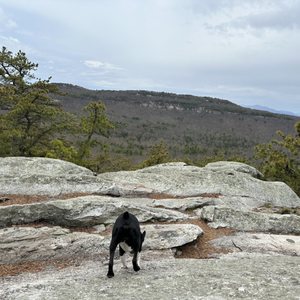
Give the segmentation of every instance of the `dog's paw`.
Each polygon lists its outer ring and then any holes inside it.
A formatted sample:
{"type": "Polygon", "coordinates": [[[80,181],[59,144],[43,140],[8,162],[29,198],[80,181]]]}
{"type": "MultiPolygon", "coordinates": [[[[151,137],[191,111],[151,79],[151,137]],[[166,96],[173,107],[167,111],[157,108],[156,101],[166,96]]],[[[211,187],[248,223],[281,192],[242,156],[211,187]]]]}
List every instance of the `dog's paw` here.
{"type": "Polygon", "coordinates": [[[108,278],[110,278],[114,277],[114,273],[112,272],[108,272],[107,275],[108,278]]]}
{"type": "Polygon", "coordinates": [[[138,272],[140,269],[141,268],[137,265],[134,265],[133,268],[135,272],[138,272]]]}

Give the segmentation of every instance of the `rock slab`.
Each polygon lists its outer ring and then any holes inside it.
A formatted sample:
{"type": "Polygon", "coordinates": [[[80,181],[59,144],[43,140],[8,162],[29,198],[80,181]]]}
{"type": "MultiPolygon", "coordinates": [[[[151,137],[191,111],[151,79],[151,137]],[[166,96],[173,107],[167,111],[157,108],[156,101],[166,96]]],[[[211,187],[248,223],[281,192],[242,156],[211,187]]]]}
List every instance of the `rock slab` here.
{"type": "Polygon", "coordinates": [[[0,298],[8,300],[20,299],[25,300],[39,299],[44,300],[62,300],[69,299],[80,300],[103,299],[143,299],[147,300],[158,299],[181,299],[185,300],[196,299],[216,300],[237,299],[285,299],[294,300],[299,299],[300,291],[300,257],[252,255],[238,258],[200,260],[188,259],[158,260],[145,263],[142,270],[136,273],[122,269],[120,263],[116,261],[115,270],[115,277],[111,279],[106,279],[107,266],[100,263],[86,262],[78,267],[71,267],[61,270],[50,270],[35,274],[26,274],[1,279],[0,298]]]}
{"type": "Polygon", "coordinates": [[[255,199],[257,207],[267,203],[277,206],[288,207],[300,207],[299,197],[285,184],[281,182],[268,182],[260,180],[261,174],[254,168],[245,164],[233,162],[221,162],[209,164],[202,168],[188,165],[184,163],[168,163],[133,171],[125,171],[100,174],[95,174],[89,170],[71,163],[54,159],[40,158],[7,157],[0,159],[0,189],[2,194],[47,195],[56,196],[69,193],[89,193],[104,194],[116,196],[143,195],[154,193],[166,194],[176,197],[192,197],[207,194],[220,194],[225,196],[255,199]]]}
{"type": "Polygon", "coordinates": [[[279,235],[259,233],[247,233],[239,232],[234,235],[230,236],[224,236],[219,238],[212,241],[212,244],[216,247],[224,247],[233,251],[251,252],[264,253],[276,253],[293,256],[300,256],[300,236],[283,235],[279,235]]]}
{"type": "Polygon", "coordinates": [[[236,229],[240,231],[245,231],[268,232],[280,234],[291,234],[300,235],[300,216],[288,214],[286,215],[276,214],[262,213],[247,211],[242,211],[225,207],[209,206],[207,207],[203,207],[199,213],[200,217],[205,220],[208,221],[210,226],[214,228],[224,227],[228,227],[236,229]]]}
{"type": "Polygon", "coordinates": [[[174,221],[185,220],[190,217],[183,213],[166,209],[148,206],[142,201],[135,201],[127,199],[99,196],[85,196],[66,200],[56,200],[45,202],[31,204],[4,206],[0,208],[0,228],[16,224],[25,224],[40,221],[47,222],[53,225],[66,226],[91,226],[101,224],[112,224],[120,214],[127,210],[136,215],[140,222],[155,221],[174,221]]]}
{"type": "MultiPolygon", "coordinates": [[[[51,259],[65,259],[79,257],[97,258],[95,259],[107,260],[111,235],[102,236],[98,234],[93,234],[81,232],[72,232],[68,229],[56,226],[52,227],[45,227],[12,227],[0,229],[0,264],[4,264],[51,259]]],[[[192,224],[167,224],[165,225],[143,225],[143,230],[146,230],[146,238],[143,247],[144,250],[166,250],[181,246],[197,239],[203,232],[201,228],[192,224]]]]}

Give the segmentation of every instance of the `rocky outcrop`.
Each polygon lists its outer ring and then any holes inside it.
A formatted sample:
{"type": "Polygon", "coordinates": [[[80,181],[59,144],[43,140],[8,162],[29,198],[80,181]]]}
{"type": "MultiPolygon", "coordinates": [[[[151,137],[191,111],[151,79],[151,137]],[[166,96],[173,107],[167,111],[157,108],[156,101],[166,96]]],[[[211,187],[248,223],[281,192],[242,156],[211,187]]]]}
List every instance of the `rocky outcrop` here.
{"type": "Polygon", "coordinates": [[[253,167],[245,164],[244,163],[229,161],[220,161],[218,162],[209,163],[204,167],[207,169],[218,172],[223,172],[228,174],[229,175],[234,171],[247,174],[255,178],[259,178],[260,179],[264,177],[263,174],[253,167]]]}
{"type": "Polygon", "coordinates": [[[76,258],[83,263],[76,267],[72,266],[64,270],[46,270],[41,277],[32,274],[5,278],[1,284],[0,299],[86,299],[109,298],[120,299],[119,289],[122,289],[122,298],[136,299],[137,291],[144,299],[163,298],[181,299],[278,298],[296,299],[299,284],[300,228],[300,199],[288,186],[280,182],[267,182],[260,179],[264,176],[254,168],[245,164],[230,162],[210,163],[204,169],[182,163],[169,163],[134,171],[97,174],[73,164],[57,160],[41,158],[0,158],[0,180],[1,200],[0,207],[0,265],[29,263],[34,261],[76,258]],[[116,262],[116,280],[107,281],[105,276],[112,225],[117,217],[126,210],[135,214],[140,221],[142,229],[147,232],[142,255],[142,270],[138,273],[121,269],[118,258],[116,262]],[[40,203],[10,205],[10,199],[15,195],[43,195],[40,203]],[[173,254],[183,253],[187,254],[209,250],[207,257],[221,258],[207,260],[175,259],[173,254]],[[65,199],[70,192],[74,198],[62,200],[61,195],[65,199]],[[220,237],[220,232],[231,235],[220,237]],[[277,212],[289,212],[284,215],[277,212]],[[224,227],[229,229],[216,230],[224,227]]]}
{"type": "Polygon", "coordinates": [[[123,196],[145,195],[153,193],[165,194],[175,197],[189,197],[210,194],[219,194],[225,197],[235,197],[243,200],[242,203],[252,202],[252,206],[258,207],[265,204],[276,206],[293,207],[299,205],[299,198],[288,186],[281,182],[268,182],[257,179],[261,175],[255,169],[245,164],[228,162],[209,164],[203,168],[188,165],[184,163],[169,163],[146,168],[141,170],[106,173],[97,175],[86,169],[64,161],[42,158],[0,158],[0,189],[2,194],[50,195],[54,196],[70,193],[94,193],[102,195],[123,196]]]}
{"type": "Polygon", "coordinates": [[[144,205],[150,201],[134,201],[129,199],[95,196],[87,196],[66,200],[56,200],[40,203],[25,205],[15,205],[0,207],[0,228],[11,225],[32,223],[39,221],[47,222],[54,225],[71,226],[91,226],[99,224],[112,224],[120,214],[127,210],[136,215],[141,222],[154,221],[176,221],[188,219],[189,216],[180,212],[144,205]]]}
{"type": "Polygon", "coordinates": [[[217,196],[212,197],[208,197],[204,196],[198,197],[191,197],[180,199],[173,199],[153,200],[147,204],[150,206],[164,208],[169,209],[183,211],[181,212],[187,211],[191,211],[206,206],[215,205],[223,203],[221,197],[217,196]]]}
{"type": "MultiPolygon", "coordinates": [[[[106,235],[102,236],[98,234],[79,232],[72,232],[68,229],[56,226],[52,227],[47,227],[12,227],[0,229],[0,264],[14,263],[51,259],[66,259],[72,257],[95,257],[101,260],[107,255],[109,249],[110,239],[110,235],[106,235]]],[[[165,250],[175,248],[191,242],[195,240],[203,233],[200,227],[190,224],[171,224],[167,225],[143,225],[143,230],[146,230],[147,238],[143,246],[144,250],[165,250]]]]}
{"type": "MultiPolygon", "coordinates": [[[[278,206],[292,207],[299,204],[299,199],[295,193],[285,184],[281,182],[266,182],[253,177],[251,172],[241,172],[236,170],[236,166],[223,162],[224,168],[212,168],[212,166],[201,168],[187,165],[183,163],[171,163],[159,165],[135,171],[109,173],[98,175],[104,180],[115,182],[122,190],[121,193],[126,193],[126,189],[134,190],[139,187],[143,187],[143,189],[149,192],[162,193],[178,197],[188,197],[197,196],[205,194],[219,194],[230,197],[233,196],[243,198],[245,203],[248,198],[256,200],[258,206],[267,203],[278,206]]],[[[247,165],[244,164],[246,170],[247,165]]]]}
{"type": "Polygon", "coordinates": [[[0,264],[14,263],[50,259],[59,259],[80,256],[87,256],[91,257],[104,252],[103,246],[107,243],[105,238],[99,235],[76,232],[72,233],[67,229],[55,226],[56,227],[43,227],[39,228],[29,227],[13,227],[2,229],[0,231],[0,264]]]}
{"type": "Polygon", "coordinates": [[[98,180],[96,174],[89,170],[71,163],[55,159],[43,158],[6,157],[4,158],[0,158],[0,189],[2,194],[44,195],[53,196],[68,193],[107,193],[112,187],[112,183],[102,180],[98,180]]]}
{"type": "Polygon", "coordinates": [[[221,227],[228,227],[243,231],[269,232],[281,234],[291,234],[300,235],[300,216],[287,214],[288,215],[272,214],[253,212],[247,212],[236,210],[230,209],[232,208],[211,206],[209,207],[204,207],[200,212],[200,217],[203,219],[208,221],[212,227],[216,228],[221,227]]]}
{"type": "Polygon", "coordinates": [[[223,248],[224,247],[233,251],[240,252],[269,253],[277,253],[287,255],[296,256],[300,256],[300,236],[282,235],[269,234],[259,233],[248,233],[240,232],[233,235],[220,237],[212,242],[214,246],[223,248]]]}
{"type": "Polygon", "coordinates": [[[160,225],[156,224],[154,225],[146,225],[142,226],[142,230],[146,230],[146,235],[147,237],[145,241],[144,248],[154,250],[169,249],[178,247],[194,241],[203,233],[202,229],[198,226],[191,224],[180,224],[160,225]]]}
{"type": "Polygon", "coordinates": [[[103,266],[100,262],[88,262],[76,267],[71,267],[54,272],[50,269],[38,274],[26,274],[5,279],[1,283],[0,298],[8,300],[21,299],[27,300],[36,299],[54,299],[58,300],[71,299],[77,300],[82,299],[124,299],[133,300],[139,297],[146,300],[159,299],[210,299],[295,299],[299,299],[300,273],[300,258],[290,256],[242,255],[234,257],[229,257],[221,259],[198,260],[192,259],[161,259],[143,262],[142,270],[136,273],[129,269],[121,269],[121,264],[116,260],[114,279],[106,279],[107,266],[103,266]]]}

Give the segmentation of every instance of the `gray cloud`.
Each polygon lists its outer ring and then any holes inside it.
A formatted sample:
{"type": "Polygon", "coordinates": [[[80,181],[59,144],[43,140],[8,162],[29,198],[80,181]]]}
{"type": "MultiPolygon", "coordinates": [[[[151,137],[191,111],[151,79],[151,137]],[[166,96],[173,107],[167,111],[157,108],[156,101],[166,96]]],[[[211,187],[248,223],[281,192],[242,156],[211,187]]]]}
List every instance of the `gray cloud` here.
{"type": "Polygon", "coordinates": [[[67,0],[63,1],[47,0],[10,1],[0,0],[0,39],[3,45],[13,46],[13,52],[17,47],[28,52],[31,60],[39,62],[39,75],[46,77],[52,75],[54,81],[63,81],[98,89],[106,88],[121,89],[151,89],[220,97],[244,104],[258,104],[293,110],[300,112],[299,98],[300,92],[300,26],[300,2],[295,0],[185,0],[117,0],[113,1],[103,0],[67,0]],[[1,26],[8,23],[7,19],[17,26],[1,26]]]}
{"type": "Polygon", "coordinates": [[[243,20],[240,20],[240,25],[249,26],[258,29],[272,29],[276,30],[293,29],[298,29],[300,25],[300,1],[296,2],[293,2],[289,5],[279,5],[276,9],[272,9],[268,12],[254,14],[244,18],[243,20]]]}

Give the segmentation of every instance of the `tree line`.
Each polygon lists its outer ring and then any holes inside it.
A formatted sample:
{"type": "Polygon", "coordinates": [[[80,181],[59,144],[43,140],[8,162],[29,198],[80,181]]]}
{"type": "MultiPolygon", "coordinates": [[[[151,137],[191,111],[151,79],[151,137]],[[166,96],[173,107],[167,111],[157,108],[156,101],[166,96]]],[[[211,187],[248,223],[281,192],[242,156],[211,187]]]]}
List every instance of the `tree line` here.
{"type": "MultiPolygon", "coordinates": [[[[0,156],[37,156],[63,159],[89,168],[97,172],[108,171],[114,171],[122,169],[134,169],[171,161],[178,160],[170,155],[169,147],[164,141],[160,141],[151,147],[144,161],[134,165],[127,157],[112,157],[110,153],[108,139],[115,126],[106,113],[106,108],[102,101],[91,101],[85,108],[81,115],[72,114],[65,111],[55,97],[59,92],[56,86],[50,83],[51,77],[45,80],[36,77],[34,72],[38,69],[38,64],[31,62],[21,50],[14,53],[3,47],[0,55],[0,156]]],[[[205,156],[196,160],[189,157],[189,152],[193,150],[192,145],[187,146],[187,156],[180,159],[196,165],[203,165],[208,162],[222,159],[243,161],[256,165],[265,175],[266,179],[284,181],[300,195],[300,122],[296,122],[294,134],[286,134],[281,131],[276,132],[278,137],[265,144],[257,145],[255,149],[255,155],[251,160],[241,157],[226,157],[220,153],[209,157],[205,156]]]]}

